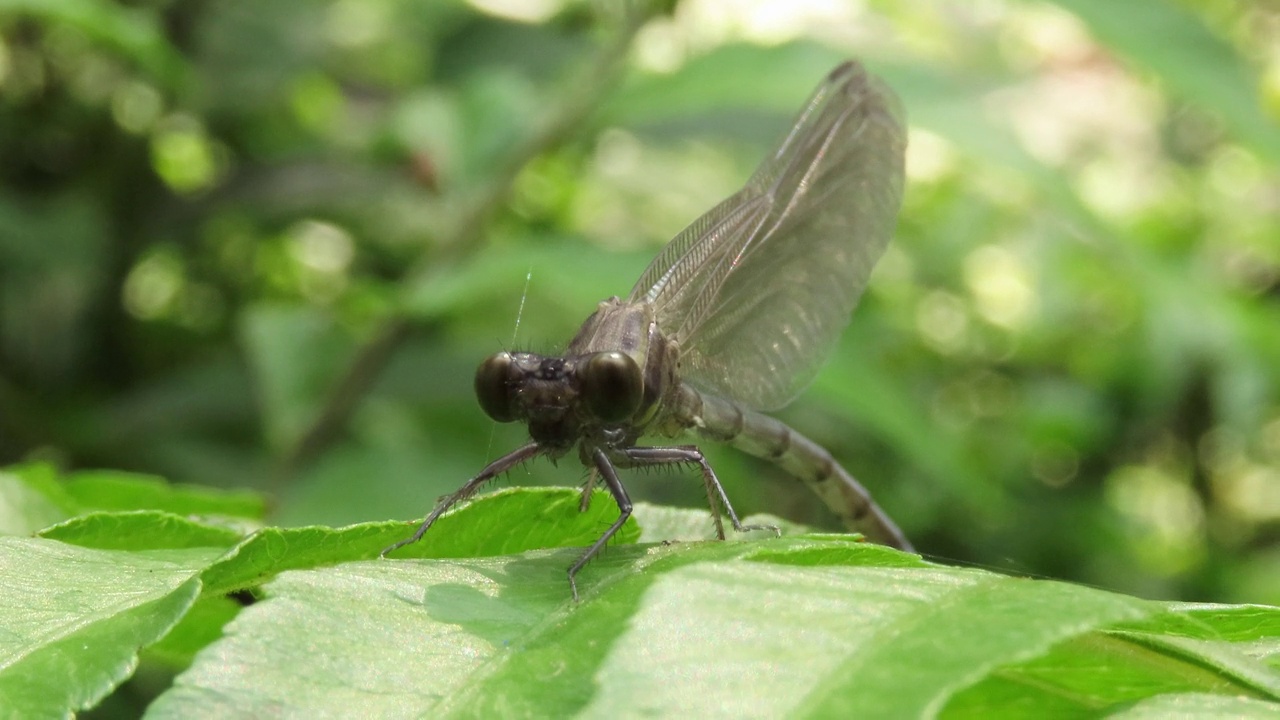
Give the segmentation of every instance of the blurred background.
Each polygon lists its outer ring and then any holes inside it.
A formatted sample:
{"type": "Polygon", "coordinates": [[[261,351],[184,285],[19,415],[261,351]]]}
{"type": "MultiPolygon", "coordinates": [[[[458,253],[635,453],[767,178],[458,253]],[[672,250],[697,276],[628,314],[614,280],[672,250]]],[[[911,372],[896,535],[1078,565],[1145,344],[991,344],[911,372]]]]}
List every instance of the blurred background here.
{"type": "MultiPolygon", "coordinates": [[[[909,182],[896,236],[838,349],[813,387],[779,416],[833,451],[931,557],[1077,581],[1156,598],[1280,603],[1280,1],[1164,0],[938,3],[819,0],[693,0],[595,5],[561,0],[184,2],[0,1],[0,464],[36,461],[157,473],[177,482],[258,489],[271,495],[274,523],[342,523],[423,516],[438,497],[523,440],[521,428],[492,425],[472,399],[472,374],[480,359],[501,348],[557,351],[601,298],[625,293],[664,242],[742,183],[827,72],[845,57],[859,57],[898,92],[910,113],[909,182]]],[[[709,453],[738,508],[836,528],[826,510],[796,481],[731,449],[709,453]]],[[[698,508],[705,501],[694,472],[627,474],[633,497],[698,508]]],[[[584,475],[573,459],[513,473],[503,484],[578,484],[584,475]]]]}

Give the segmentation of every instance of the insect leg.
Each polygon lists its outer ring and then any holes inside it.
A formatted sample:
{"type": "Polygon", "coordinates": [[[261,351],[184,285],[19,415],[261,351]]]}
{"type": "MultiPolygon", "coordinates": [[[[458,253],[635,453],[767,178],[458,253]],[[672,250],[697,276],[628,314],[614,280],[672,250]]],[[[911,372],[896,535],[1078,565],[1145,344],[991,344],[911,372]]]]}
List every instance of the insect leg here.
{"type": "Polygon", "coordinates": [[[622,526],[631,515],[633,507],[629,497],[617,474],[615,467],[603,450],[597,447],[592,453],[595,468],[603,479],[617,503],[620,513],[618,518],[584,553],[568,570],[568,577],[575,603],[579,598],[575,577],[577,573],[596,555],[622,526]]]}
{"type": "Polygon", "coordinates": [[[579,504],[579,512],[585,512],[589,509],[591,500],[596,484],[598,481],[599,472],[594,466],[589,469],[588,476],[582,487],[579,504]]]}
{"type": "Polygon", "coordinates": [[[380,554],[383,558],[390,552],[420,540],[437,519],[457,503],[470,497],[483,485],[499,475],[536,456],[541,451],[537,443],[529,443],[492,462],[455,492],[441,499],[411,537],[396,543],[382,550],[380,554]]]}
{"type": "Polygon", "coordinates": [[[637,466],[671,464],[696,464],[700,469],[708,496],[719,539],[726,539],[718,508],[722,507],[729,517],[735,531],[740,532],[755,530],[770,530],[777,535],[781,534],[779,528],[769,525],[742,525],[727,496],[720,482],[699,448],[692,446],[638,447],[623,448],[622,453],[631,466],[637,466]]]}

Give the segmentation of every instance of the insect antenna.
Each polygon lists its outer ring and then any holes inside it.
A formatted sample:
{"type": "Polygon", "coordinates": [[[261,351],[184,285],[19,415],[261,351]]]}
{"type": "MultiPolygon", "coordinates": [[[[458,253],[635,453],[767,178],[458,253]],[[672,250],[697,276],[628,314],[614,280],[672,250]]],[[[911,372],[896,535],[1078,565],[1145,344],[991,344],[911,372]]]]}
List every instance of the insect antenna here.
{"type": "Polygon", "coordinates": [[[526,281],[522,293],[513,330],[511,345],[514,348],[522,318],[526,301],[528,297],[529,288],[531,284],[532,272],[532,264],[526,272],[526,281]]]}
{"type": "MultiPolygon", "coordinates": [[[[532,265],[527,269],[526,276],[526,280],[522,292],[513,329],[511,341],[509,347],[514,349],[522,319],[526,301],[527,300],[532,276],[532,265]]],[[[498,424],[496,421],[490,421],[491,429],[486,451],[486,459],[491,460],[493,456],[493,445],[496,434],[496,428],[498,424]]]]}

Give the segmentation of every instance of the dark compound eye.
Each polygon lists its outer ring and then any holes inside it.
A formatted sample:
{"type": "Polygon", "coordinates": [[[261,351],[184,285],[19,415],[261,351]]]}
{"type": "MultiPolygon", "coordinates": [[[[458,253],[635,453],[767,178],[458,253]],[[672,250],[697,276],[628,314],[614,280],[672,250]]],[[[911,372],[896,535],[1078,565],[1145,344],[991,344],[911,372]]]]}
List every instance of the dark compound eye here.
{"type": "Polygon", "coordinates": [[[582,398],[591,414],[600,421],[607,423],[619,422],[629,418],[638,410],[643,396],[643,382],[641,369],[631,357],[621,352],[613,351],[591,354],[578,370],[582,398]]]}
{"type": "Polygon", "coordinates": [[[505,423],[515,420],[515,394],[511,379],[512,357],[509,353],[500,352],[484,360],[477,370],[475,378],[475,390],[478,401],[485,414],[495,421],[505,423]]]}

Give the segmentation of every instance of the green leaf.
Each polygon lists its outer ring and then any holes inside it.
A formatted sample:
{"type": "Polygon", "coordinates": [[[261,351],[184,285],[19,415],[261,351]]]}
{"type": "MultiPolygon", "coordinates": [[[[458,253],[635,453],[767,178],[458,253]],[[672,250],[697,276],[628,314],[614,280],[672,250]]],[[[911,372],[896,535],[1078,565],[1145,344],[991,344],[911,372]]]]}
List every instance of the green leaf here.
{"type": "Polygon", "coordinates": [[[1165,720],[1172,717],[1193,718],[1200,720],[1241,720],[1249,718],[1262,718],[1273,720],[1280,717],[1280,709],[1276,704],[1243,697],[1202,693],[1182,693],[1158,696],[1139,702],[1109,717],[1119,720],[1165,720]]]}
{"type": "MultiPolygon", "coordinates": [[[[695,509],[661,506],[643,502],[635,504],[633,516],[641,529],[638,542],[646,543],[676,541],[717,540],[714,523],[708,511],[695,509]]],[[[768,514],[759,514],[740,518],[743,526],[776,526],[783,535],[795,535],[812,532],[811,528],[768,514]]],[[[732,539],[764,539],[773,537],[773,533],[767,530],[752,530],[743,535],[734,534],[732,539]]],[[[733,533],[726,517],[725,518],[725,533],[733,533]]]]}
{"type": "Polygon", "coordinates": [[[937,713],[955,692],[1003,665],[1042,654],[1058,640],[1150,611],[1139,601],[1077,587],[1025,581],[978,572],[935,569],[797,567],[731,563],[723,565],[693,565],[663,577],[655,586],[600,670],[602,686],[587,713],[604,715],[622,710],[629,702],[646,714],[727,712],[731,714],[898,717],[922,717],[937,713]],[[766,679],[756,672],[741,672],[742,667],[773,668],[766,679]],[[663,635],[679,639],[679,643],[654,643],[663,635]],[[653,663],[647,672],[637,661],[642,657],[653,663]]]}
{"type": "Polygon", "coordinates": [[[1217,606],[1168,604],[1163,611],[1135,623],[1125,623],[1103,635],[1088,635],[1071,640],[1044,657],[1004,669],[959,695],[949,709],[960,715],[977,716],[1014,701],[1027,708],[1026,717],[1061,716],[1080,713],[1081,708],[1118,706],[1166,693],[1216,692],[1231,695],[1252,694],[1277,699],[1275,682],[1280,679],[1274,659],[1280,639],[1280,613],[1276,609],[1253,606],[1217,606]],[[1188,645],[1185,653],[1177,645],[1192,638],[1205,642],[1199,648],[1188,645]],[[1272,658],[1271,669],[1259,662],[1260,656],[1272,658]]]}
{"type": "Polygon", "coordinates": [[[1173,605],[1169,612],[1148,622],[1116,631],[1114,635],[1172,654],[1179,654],[1211,660],[1214,667],[1234,683],[1250,687],[1273,698],[1280,698],[1280,677],[1274,671],[1280,664],[1280,618],[1268,609],[1251,606],[1215,606],[1173,605]]]}
{"type": "MultiPolygon", "coordinates": [[[[1280,671],[1257,663],[1265,676],[1245,683],[1233,668],[1250,659],[1240,647],[1166,649],[1132,635],[1139,626],[1154,632],[1185,609],[1071,585],[930,565],[911,555],[852,541],[845,535],[744,542],[702,542],[616,547],[580,574],[583,603],[573,603],[562,573],[578,551],[556,550],[486,558],[345,563],[332,568],[286,572],[264,587],[266,599],[244,610],[151,709],[153,717],[302,715],[337,707],[362,716],[693,715],[914,717],[941,713],[989,716],[1034,697],[1030,710],[1052,708],[1077,717],[1168,694],[1167,702],[1263,711],[1280,709],[1268,687],[1280,671]],[[1047,703],[1042,688],[1008,679],[1081,657],[1081,646],[1091,653],[1091,673],[1072,676],[1084,684],[1047,703]],[[1160,686],[1125,686],[1137,672],[1158,677],[1160,686]],[[1254,700],[1192,699],[1194,692],[1254,700]]],[[[1220,609],[1216,615],[1197,614],[1202,634],[1241,626],[1240,610],[1220,609]]],[[[1256,629],[1280,623],[1280,609],[1253,608],[1256,629]]]]}
{"type": "Polygon", "coordinates": [[[0,606],[5,607],[0,643],[0,703],[10,717],[60,717],[92,706],[133,672],[139,648],[163,636],[178,621],[195,600],[201,588],[195,574],[217,551],[169,551],[149,555],[89,549],[41,539],[0,538],[0,568],[5,582],[0,583],[0,606]]]}
{"type": "Polygon", "coordinates": [[[220,637],[224,628],[242,609],[241,603],[234,599],[223,596],[211,596],[206,593],[190,607],[181,620],[159,641],[144,650],[144,660],[153,659],[171,667],[184,668],[190,664],[196,653],[220,637]]]}
{"type": "MultiPolygon", "coordinates": [[[[516,488],[496,491],[441,517],[420,542],[398,550],[389,557],[452,558],[510,555],[533,549],[590,545],[618,516],[619,510],[607,492],[596,489],[587,510],[579,512],[580,491],[569,488],[516,488]]],[[[621,527],[613,541],[618,544],[635,542],[641,533],[634,520],[621,527]]],[[[397,524],[397,540],[404,539],[405,524],[397,524]]]]}
{"type": "Polygon", "coordinates": [[[564,571],[617,515],[607,493],[597,492],[588,511],[579,514],[577,489],[514,488],[478,498],[441,518],[420,542],[398,551],[412,558],[373,559],[381,549],[412,532],[412,523],[371,523],[342,528],[267,528],[238,542],[234,530],[159,511],[93,512],[45,530],[46,538],[0,540],[1,601],[8,609],[0,639],[0,697],[25,714],[59,714],[90,706],[130,675],[139,657],[187,670],[149,709],[153,717],[303,715],[335,709],[362,716],[714,714],[900,717],[927,716],[1086,716],[1105,710],[1152,714],[1178,706],[1257,717],[1280,709],[1280,609],[1258,606],[1161,604],[1074,585],[945,567],[846,535],[806,535],[758,540],[690,541],[713,531],[705,512],[640,505],[635,516],[670,543],[631,545],[640,532],[633,524],[577,577],[583,602],[573,602],[564,571]],[[251,588],[260,601],[244,607],[225,593],[251,588]],[[136,549],[131,552],[80,547],[71,542],[136,549]]]}
{"type": "Polygon", "coordinates": [[[223,515],[261,520],[265,513],[265,500],[260,494],[245,490],[222,490],[200,486],[172,484],[157,476],[109,470],[94,470],[71,473],[66,476],[66,491],[81,507],[103,510],[161,510],[177,514],[206,515],[223,515]]]}
{"type": "Polygon", "coordinates": [[[155,511],[132,511],[128,512],[96,512],[85,514],[41,531],[41,537],[84,547],[112,550],[139,550],[206,548],[229,548],[241,540],[245,532],[233,528],[201,522],[170,513],[155,511]]]}
{"type": "Polygon", "coordinates": [[[29,535],[44,527],[62,521],[74,512],[77,503],[67,495],[57,480],[56,472],[52,466],[42,463],[33,463],[0,470],[0,535],[29,535]]]}
{"type": "MultiPolygon", "coordinates": [[[[391,557],[448,558],[506,555],[537,548],[590,545],[617,516],[616,507],[604,499],[602,491],[587,512],[578,513],[579,492],[562,488],[512,488],[487,495],[441,517],[420,542],[398,549],[391,557]]],[[[227,592],[257,585],[284,570],[330,564],[351,560],[376,558],[383,549],[412,535],[417,523],[382,522],[355,525],[337,529],[317,526],[298,528],[266,528],[252,535],[206,571],[203,579],[212,592],[227,592]]],[[[634,541],[639,533],[633,522],[624,526],[615,537],[618,543],[634,541]]]]}
{"type": "Polygon", "coordinates": [[[219,546],[230,547],[252,529],[242,518],[259,519],[265,512],[265,501],[258,493],[171,484],[159,477],[116,471],[82,471],[59,478],[54,467],[39,462],[0,470],[0,534],[41,536],[86,547],[105,549],[145,549],[219,546]],[[211,517],[201,522],[183,515],[211,517]]]}

